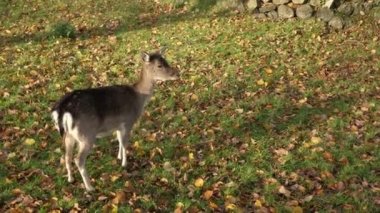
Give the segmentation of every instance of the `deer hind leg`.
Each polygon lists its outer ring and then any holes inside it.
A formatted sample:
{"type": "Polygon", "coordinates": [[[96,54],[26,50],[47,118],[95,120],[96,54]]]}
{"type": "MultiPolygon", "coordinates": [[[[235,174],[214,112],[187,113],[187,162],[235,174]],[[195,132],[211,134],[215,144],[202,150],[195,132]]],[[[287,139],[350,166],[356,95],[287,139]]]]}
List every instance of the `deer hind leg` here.
{"type": "Polygon", "coordinates": [[[65,134],[64,138],[65,146],[65,163],[68,175],[68,182],[70,183],[74,182],[74,179],[72,173],[72,167],[73,151],[76,140],[69,134],[65,134]]]}
{"type": "Polygon", "coordinates": [[[86,159],[89,154],[95,139],[95,137],[92,139],[85,139],[79,140],[79,148],[77,157],[75,160],[75,162],[82,177],[85,187],[87,191],[94,191],[94,187],[91,185],[90,180],[85,167],[85,163],[86,159]]]}

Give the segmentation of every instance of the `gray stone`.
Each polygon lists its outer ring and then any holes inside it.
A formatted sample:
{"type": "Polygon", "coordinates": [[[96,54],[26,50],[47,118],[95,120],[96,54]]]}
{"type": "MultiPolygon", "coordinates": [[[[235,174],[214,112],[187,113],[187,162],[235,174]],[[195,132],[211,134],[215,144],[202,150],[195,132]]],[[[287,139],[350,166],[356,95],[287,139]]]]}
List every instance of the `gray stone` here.
{"type": "Polygon", "coordinates": [[[275,11],[270,11],[270,13],[269,11],[267,15],[268,17],[269,18],[274,19],[278,19],[278,13],[275,11]]]}
{"type": "Polygon", "coordinates": [[[356,15],[360,14],[361,13],[359,12],[364,10],[364,6],[363,6],[362,2],[353,2],[352,4],[354,8],[354,10],[353,14],[356,15]]]}
{"type": "Polygon", "coordinates": [[[278,14],[280,18],[290,18],[294,17],[294,13],[293,9],[285,5],[280,5],[278,8],[278,14]]]}
{"type": "Polygon", "coordinates": [[[313,13],[313,8],[308,4],[304,4],[306,5],[302,5],[298,7],[297,6],[296,13],[297,17],[301,18],[302,19],[306,19],[311,17],[313,13]]]}
{"type": "Polygon", "coordinates": [[[336,16],[334,17],[330,20],[328,24],[329,24],[329,26],[335,29],[339,30],[343,29],[344,25],[343,20],[341,17],[336,16]]]}
{"type": "Polygon", "coordinates": [[[258,6],[258,1],[256,0],[248,0],[246,5],[247,5],[248,10],[251,11],[255,10],[258,6]]]}
{"type": "Polygon", "coordinates": [[[332,4],[333,6],[334,0],[326,0],[325,5],[324,3],[323,7],[331,8],[332,4]]]}
{"type": "Polygon", "coordinates": [[[374,2],[370,1],[366,2],[364,2],[363,5],[366,12],[367,10],[367,12],[372,9],[375,5],[374,6],[374,2]]]}
{"type": "Polygon", "coordinates": [[[254,13],[253,16],[255,19],[266,19],[267,18],[265,14],[263,13],[254,13]]]}
{"type": "Polygon", "coordinates": [[[305,0],[293,0],[291,1],[295,4],[304,4],[305,2],[305,0]]]}
{"type": "Polygon", "coordinates": [[[321,7],[321,0],[310,0],[310,5],[311,5],[318,8],[321,7]]]}
{"type": "Polygon", "coordinates": [[[316,16],[317,18],[322,20],[326,22],[328,22],[332,19],[334,15],[333,11],[328,8],[321,8],[317,11],[316,16]]]}
{"type": "Polygon", "coordinates": [[[290,0],[273,0],[272,2],[277,5],[287,4],[290,0]]]}
{"type": "Polygon", "coordinates": [[[354,9],[351,3],[350,2],[346,2],[346,3],[341,4],[337,9],[338,12],[348,16],[351,15],[354,11],[354,9]]]}
{"type": "Polygon", "coordinates": [[[263,13],[269,12],[275,10],[277,6],[275,4],[271,3],[267,3],[265,4],[261,6],[263,7],[259,8],[259,10],[262,14],[263,13]]]}

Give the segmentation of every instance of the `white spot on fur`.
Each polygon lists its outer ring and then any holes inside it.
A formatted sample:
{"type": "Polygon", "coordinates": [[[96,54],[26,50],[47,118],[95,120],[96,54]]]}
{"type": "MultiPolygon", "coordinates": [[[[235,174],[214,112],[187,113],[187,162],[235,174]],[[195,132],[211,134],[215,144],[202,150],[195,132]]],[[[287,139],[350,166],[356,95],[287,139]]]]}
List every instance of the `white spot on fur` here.
{"type": "Polygon", "coordinates": [[[55,124],[55,128],[59,131],[58,122],[58,113],[55,109],[55,111],[53,111],[51,115],[53,119],[55,124]]]}
{"type": "Polygon", "coordinates": [[[67,112],[66,112],[63,114],[62,121],[65,132],[71,132],[72,130],[73,122],[73,118],[71,114],[67,112]]]}

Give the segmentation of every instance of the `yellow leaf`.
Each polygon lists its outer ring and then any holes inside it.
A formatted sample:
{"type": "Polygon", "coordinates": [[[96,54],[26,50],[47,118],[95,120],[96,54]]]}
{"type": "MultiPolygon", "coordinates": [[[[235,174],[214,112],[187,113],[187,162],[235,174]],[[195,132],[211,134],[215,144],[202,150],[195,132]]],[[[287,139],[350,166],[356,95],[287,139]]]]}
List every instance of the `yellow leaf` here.
{"type": "Polygon", "coordinates": [[[204,192],[203,195],[203,196],[205,200],[209,200],[212,196],[213,195],[213,191],[212,190],[208,190],[204,192]]]}
{"type": "Polygon", "coordinates": [[[217,209],[218,207],[218,205],[212,202],[209,202],[209,207],[212,209],[217,209]]]}
{"type": "Polygon", "coordinates": [[[31,138],[27,138],[24,142],[25,145],[29,145],[30,146],[34,144],[35,144],[35,140],[31,138]]]}
{"type": "Polygon", "coordinates": [[[271,68],[266,68],[265,71],[267,74],[272,74],[273,72],[271,68]]]}
{"type": "Polygon", "coordinates": [[[299,100],[298,102],[301,104],[303,104],[307,102],[307,97],[304,98],[299,100]]]}
{"type": "Polygon", "coordinates": [[[111,181],[114,182],[119,179],[121,175],[111,175],[111,181]]]}
{"type": "Polygon", "coordinates": [[[314,135],[311,139],[311,141],[313,145],[317,144],[321,142],[321,138],[320,137],[316,137],[314,135]]]}
{"type": "Polygon", "coordinates": [[[118,206],[113,204],[112,205],[111,213],[118,213],[118,206]]]}
{"type": "Polygon", "coordinates": [[[135,141],[133,146],[136,150],[137,149],[141,146],[139,146],[139,142],[137,141],[135,141]]]}
{"type": "Polygon", "coordinates": [[[192,94],[191,96],[191,100],[196,101],[200,100],[199,99],[197,95],[196,94],[192,94]]]}
{"type": "Polygon", "coordinates": [[[9,158],[7,159],[13,158],[17,155],[16,154],[15,152],[10,152],[12,153],[9,153],[7,157],[9,158]]]}
{"type": "Polygon", "coordinates": [[[202,178],[198,178],[195,182],[194,185],[198,188],[199,188],[203,187],[204,183],[204,180],[202,178]]]}
{"type": "Polygon", "coordinates": [[[296,207],[292,207],[292,211],[290,212],[295,213],[303,213],[303,209],[301,207],[297,206],[296,207]]]}
{"type": "Polygon", "coordinates": [[[181,202],[177,202],[176,204],[176,208],[183,208],[184,206],[185,205],[181,202]]]}
{"type": "Polygon", "coordinates": [[[262,204],[260,200],[256,200],[254,204],[256,206],[254,207],[261,208],[262,206],[262,204]]]}
{"type": "Polygon", "coordinates": [[[5,178],[5,183],[9,184],[12,183],[12,180],[11,180],[7,178],[5,178]]]}
{"type": "Polygon", "coordinates": [[[236,209],[236,205],[231,203],[227,205],[226,206],[226,210],[235,210],[236,209]]]}
{"type": "Polygon", "coordinates": [[[257,84],[257,85],[261,86],[265,84],[265,81],[262,79],[261,79],[256,82],[257,84]]]}
{"type": "Polygon", "coordinates": [[[193,153],[189,153],[188,156],[189,160],[193,160],[194,158],[194,154],[193,153]]]}

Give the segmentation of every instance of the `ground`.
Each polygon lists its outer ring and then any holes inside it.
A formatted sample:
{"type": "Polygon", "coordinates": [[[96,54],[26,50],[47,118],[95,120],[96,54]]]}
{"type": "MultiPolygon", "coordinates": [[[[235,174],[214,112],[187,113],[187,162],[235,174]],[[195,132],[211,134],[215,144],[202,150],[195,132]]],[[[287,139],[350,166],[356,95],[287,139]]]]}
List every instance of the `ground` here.
{"type": "Polygon", "coordinates": [[[133,0],[129,1],[7,1],[0,4],[1,23],[0,30],[0,139],[0,205],[2,210],[47,212],[72,210],[136,212],[156,211],[165,212],[231,211],[312,212],[374,212],[380,208],[380,51],[379,40],[380,24],[371,12],[352,19],[352,24],[339,32],[329,31],[323,23],[315,20],[263,21],[253,19],[250,14],[221,11],[204,3],[197,5],[172,4],[168,1],[133,0]],[[112,136],[99,140],[86,162],[96,192],[86,194],[78,170],[74,170],[76,182],[68,183],[62,157],[64,151],[62,141],[50,118],[50,110],[54,102],[66,92],[75,89],[117,84],[133,83],[141,67],[140,52],[167,45],[167,60],[181,70],[181,80],[157,85],[155,93],[139,123],[135,126],[128,155],[128,167],[123,169],[120,161],[116,159],[118,144],[112,136]]]}

